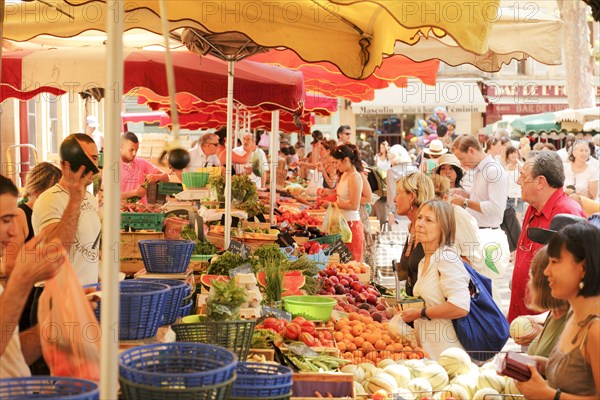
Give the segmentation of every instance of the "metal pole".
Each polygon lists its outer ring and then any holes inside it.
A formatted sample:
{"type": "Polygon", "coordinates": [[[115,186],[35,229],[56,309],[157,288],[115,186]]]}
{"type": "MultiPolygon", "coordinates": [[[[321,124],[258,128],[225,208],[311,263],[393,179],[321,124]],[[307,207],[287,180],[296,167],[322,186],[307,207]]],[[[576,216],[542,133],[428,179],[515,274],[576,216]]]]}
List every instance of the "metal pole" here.
{"type": "Polygon", "coordinates": [[[234,79],[234,61],[228,60],[228,77],[227,100],[227,122],[226,155],[225,188],[225,224],[224,247],[226,250],[229,246],[231,235],[231,201],[232,179],[231,171],[232,165],[232,143],[231,145],[233,134],[233,101],[234,79]]]}
{"type": "Polygon", "coordinates": [[[121,107],[123,84],[123,56],[122,39],[124,15],[123,2],[118,0],[108,0],[105,9],[109,14],[107,18],[107,72],[104,101],[106,102],[104,168],[105,184],[103,214],[103,255],[102,259],[103,297],[101,313],[101,329],[102,339],[100,365],[100,398],[107,399],[117,399],[118,367],[118,350],[120,295],[118,276],[119,269],[120,229],[120,192],[119,165],[121,122],[121,107]]]}
{"type": "Polygon", "coordinates": [[[278,159],[279,128],[279,110],[277,110],[272,112],[272,120],[270,140],[270,148],[269,152],[271,162],[270,169],[270,222],[272,225],[275,223],[274,210],[276,202],[276,183],[278,159]]]}

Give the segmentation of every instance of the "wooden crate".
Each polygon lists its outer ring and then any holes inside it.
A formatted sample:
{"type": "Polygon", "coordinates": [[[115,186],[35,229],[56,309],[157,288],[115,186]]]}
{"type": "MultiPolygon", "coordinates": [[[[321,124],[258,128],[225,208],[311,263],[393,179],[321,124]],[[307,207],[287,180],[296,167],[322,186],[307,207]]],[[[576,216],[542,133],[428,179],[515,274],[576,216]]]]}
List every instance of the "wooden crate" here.
{"type": "Polygon", "coordinates": [[[138,259],[134,259],[122,260],[120,262],[120,272],[122,272],[129,276],[132,276],[140,270],[145,268],[142,258],[138,259]]]}
{"type": "Polygon", "coordinates": [[[250,359],[252,355],[264,356],[267,362],[268,361],[274,361],[274,350],[272,349],[254,349],[252,347],[249,351],[248,355],[248,359],[250,359]]]}
{"type": "Polygon", "coordinates": [[[331,393],[334,399],[343,399],[354,398],[354,391],[353,374],[339,373],[293,373],[292,400],[311,400],[319,397],[316,392],[321,393],[322,397],[326,397],[327,392],[331,393]]]}
{"type": "Polygon", "coordinates": [[[164,232],[142,232],[121,232],[120,248],[119,259],[141,259],[142,257],[139,249],[138,242],[141,240],[160,240],[164,239],[164,232]]]}

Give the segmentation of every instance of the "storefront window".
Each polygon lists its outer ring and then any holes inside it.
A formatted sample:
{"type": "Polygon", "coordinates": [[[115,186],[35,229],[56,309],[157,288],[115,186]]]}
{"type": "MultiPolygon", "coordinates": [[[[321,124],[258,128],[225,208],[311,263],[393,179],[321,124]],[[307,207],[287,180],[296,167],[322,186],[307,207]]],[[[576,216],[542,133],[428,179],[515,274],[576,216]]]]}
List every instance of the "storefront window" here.
{"type": "Polygon", "coordinates": [[[374,148],[378,149],[381,142],[387,141],[390,146],[402,143],[404,137],[411,134],[415,127],[418,119],[423,118],[423,114],[395,114],[367,115],[361,114],[356,117],[358,127],[370,128],[371,131],[368,140],[374,148]]]}

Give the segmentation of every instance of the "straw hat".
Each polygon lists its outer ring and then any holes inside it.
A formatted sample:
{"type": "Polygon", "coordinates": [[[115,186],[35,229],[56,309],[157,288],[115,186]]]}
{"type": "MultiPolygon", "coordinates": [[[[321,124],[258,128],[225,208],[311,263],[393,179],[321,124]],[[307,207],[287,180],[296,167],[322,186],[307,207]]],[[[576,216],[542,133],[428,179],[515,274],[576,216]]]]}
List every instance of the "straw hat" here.
{"type": "Polygon", "coordinates": [[[456,167],[462,170],[464,170],[461,165],[459,160],[458,159],[455,155],[451,153],[446,153],[448,154],[444,154],[438,159],[438,163],[434,171],[436,174],[440,168],[444,165],[448,164],[456,167]]]}
{"type": "Polygon", "coordinates": [[[448,152],[448,149],[444,147],[443,143],[442,141],[438,139],[433,139],[430,143],[428,147],[423,150],[427,154],[436,156],[437,155],[442,155],[448,152]]]}

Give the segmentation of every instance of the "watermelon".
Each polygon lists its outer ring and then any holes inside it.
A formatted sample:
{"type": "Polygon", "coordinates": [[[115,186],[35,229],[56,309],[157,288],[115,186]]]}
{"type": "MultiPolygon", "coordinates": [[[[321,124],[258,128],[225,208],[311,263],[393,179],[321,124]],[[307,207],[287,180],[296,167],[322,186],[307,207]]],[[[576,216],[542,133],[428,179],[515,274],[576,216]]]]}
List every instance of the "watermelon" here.
{"type": "MultiPolygon", "coordinates": [[[[285,295],[299,295],[306,294],[299,290],[304,286],[305,282],[305,278],[301,271],[287,271],[284,275],[282,283],[283,291],[289,293],[285,295]]],[[[266,272],[262,271],[257,274],[257,280],[260,285],[264,287],[266,284],[265,277],[265,273],[266,272]]]]}
{"type": "Polygon", "coordinates": [[[203,274],[200,279],[202,285],[206,287],[206,288],[210,288],[212,284],[211,280],[215,280],[223,282],[227,282],[231,279],[228,276],[224,275],[219,275],[203,274]]]}

